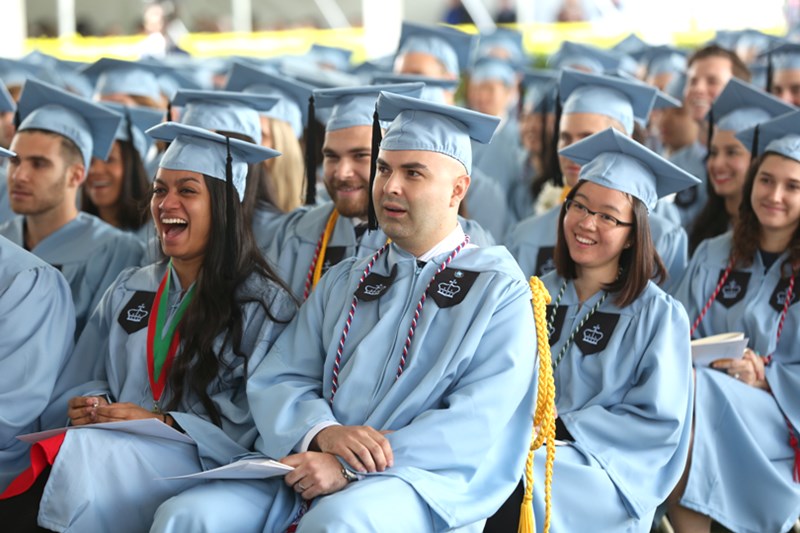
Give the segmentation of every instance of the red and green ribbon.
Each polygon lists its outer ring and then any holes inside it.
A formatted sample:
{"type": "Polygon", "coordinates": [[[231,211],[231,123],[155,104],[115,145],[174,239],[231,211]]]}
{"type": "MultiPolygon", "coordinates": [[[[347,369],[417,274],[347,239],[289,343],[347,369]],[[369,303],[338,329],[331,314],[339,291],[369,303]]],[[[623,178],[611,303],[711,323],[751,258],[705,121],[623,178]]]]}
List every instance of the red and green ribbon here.
{"type": "Polygon", "coordinates": [[[180,335],[177,328],[192,298],[194,290],[194,284],[188,291],[183,298],[169,326],[164,330],[168,317],[168,297],[162,297],[169,294],[171,273],[171,261],[156,293],[153,308],[155,312],[151,312],[148,322],[147,357],[148,371],[151,389],[156,408],[163,393],[172,364],[180,342],[180,335]]]}

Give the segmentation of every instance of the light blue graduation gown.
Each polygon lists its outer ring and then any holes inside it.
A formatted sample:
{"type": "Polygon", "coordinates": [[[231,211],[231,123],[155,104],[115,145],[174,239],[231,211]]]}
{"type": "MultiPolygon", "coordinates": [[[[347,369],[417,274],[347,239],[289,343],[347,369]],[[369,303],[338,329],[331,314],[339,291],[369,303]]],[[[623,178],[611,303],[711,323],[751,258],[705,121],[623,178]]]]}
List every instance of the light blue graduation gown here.
{"type": "MultiPolygon", "coordinates": [[[[316,247],[324,231],[334,207],[332,201],[310,208],[300,208],[281,218],[280,222],[274,226],[275,235],[266,250],[262,249],[267,259],[277,270],[278,275],[287,283],[296,297],[302,299],[308,275],[315,253],[316,247]]],[[[371,255],[387,242],[387,237],[382,230],[366,231],[357,243],[352,219],[340,216],[337,220],[329,241],[322,272],[327,272],[329,268],[350,257],[362,258],[371,255]]],[[[460,218],[463,229],[471,237],[471,241],[481,246],[490,245],[494,243],[490,235],[474,221],[460,218]]]]}
{"type": "Polygon", "coordinates": [[[700,142],[696,142],[673,153],[668,160],[680,168],[700,179],[702,183],[677,193],[674,199],[674,204],[678,211],[682,225],[687,231],[691,230],[694,220],[707,201],[706,169],[705,162],[707,150],[700,142]]]}
{"type": "MultiPolygon", "coordinates": [[[[443,280],[432,287],[455,298],[430,293],[421,314],[403,375],[394,380],[406,334],[418,301],[446,253],[420,268],[414,257],[393,245],[379,258],[364,286],[383,285],[376,299],[359,303],[345,346],[334,404],[329,404],[332,367],[338,343],[357,283],[368,260],[348,259],[329,270],[248,383],[248,395],[260,434],[256,447],[270,457],[282,457],[295,452],[306,434],[319,423],[329,421],[395,431],[387,435],[394,454],[394,465],[383,473],[370,475],[335,494],[314,500],[297,531],[352,531],[357,523],[372,531],[441,531],[478,522],[496,511],[519,481],[528,447],[536,388],[536,342],[528,284],[504,247],[464,249],[445,272],[462,290],[457,292],[443,280]],[[369,505],[375,499],[392,505],[369,505]]],[[[261,483],[264,503],[258,503],[253,487],[236,481],[207,485],[177,496],[159,510],[155,531],[211,531],[206,522],[227,511],[214,502],[219,496],[238,491],[243,509],[261,506],[268,509],[263,532],[283,531],[300,507],[300,498],[278,478],[261,483]]],[[[243,516],[239,510],[229,515],[243,516]]]]}
{"type": "MultiPolygon", "coordinates": [[[[252,227],[254,236],[259,249],[264,250],[268,249],[269,245],[275,237],[277,228],[281,223],[282,219],[288,215],[270,203],[259,199],[255,205],[252,216],[252,227]]],[[[303,207],[298,209],[304,209],[303,207]]]]}
{"type": "Polygon", "coordinates": [[[487,144],[472,141],[472,148],[473,157],[472,162],[473,172],[477,168],[500,185],[506,198],[514,183],[520,180],[518,162],[521,149],[519,138],[519,128],[517,119],[510,115],[502,124],[495,134],[491,142],[487,144]]]}
{"type": "MultiPolygon", "coordinates": [[[[223,348],[220,374],[208,386],[209,395],[221,417],[221,427],[214,425],[198,397],[189,390],[177,410],[168,412],[197,445],[191,445],[162,439],[124,435],[103,430],[83,429],[68,432],[51,472],[40,506],[39,524],[52,529],[75,531],[144,531],[149,527],[158,504],[198,481],[169,481],[155,478],[192,473],[228,463],[235,457],[251,450],[257,434],[245,393],[245,383],[285,325],[271,321],[259,301],[268,306],[273,316],[285,322],[292,317],[294,306],[287,293],[252,277],[241,290],[242,297],[258,299],[242,305],[241,351],[248,356],[247,361],[234,355],[229,344],[223,348]]],[[[74,395],[107,394],[113,401],[134,403],[149,410],[154,406],[147,370],[147,323],[153,300],[166,268],[165,262],[142,268],[126,269],[106,292],[76,345],[73,356],[61,378],[59,402],[51,408],[66,414],[66,401],[74,395]]],[[[169,297],[170,321],[179,304],[181,289],[177,276],[173,273],[169,297]]],[[[223,347],[221,335],[214,344],[217,351],[223,347]]],[[[169,403],[168,388],[160,405],[169,403]]]]}
{"type": "Polygon", "coordinates": [[[468,218],[476,222],[490,234],[496,242],[500,242],[504,237],[510,224],[509,212],[504,192],[501,185],[478,169],[474,168],[471,177],[471,182],[465,200],[468,218]]]}
{"type": "Polygon", "coordinates": [[[68,284],[58,271],[4,238],[0,237],[0,383],[0,493],[22,471],[29,465],[29,445],[15,438],[19,435],[34,432],[43,429],[37,420],[48,404],[60,369],[64,366],[72,350],[74,330],[74,310],[68,284]]]}
{"type": "MultiPolygon", "coordinates": [[[[527,218],[515,226],[509,234],[506,245],[519,264],[526,275],[541,276],[555,269],[553,258],[557,237],[558,219],[561,208],[561,204],[542,214],[527,218]]],[[[661,287],[668,291],[681,277],[688,261],[688,238],[683,228],[652,212],[649,219],[653,243],[666,268],[668,277],[661,287]]]]}
{"type": "Polygon", "coordinates": [[[8,195],[7,182],[7,169],[8,163],[4,158],[0,158],[0,224],[1,224],[13,218],[15,214],[11,208],[8,195]]]}
{"type": "MultiPolygon", "coordinates": [[[[788,443],[789,431],[783,413],[788,417],[796,431],[800,426],[800,309],[796,291],[787,313],[780,340],[776,346],[777,329],[789,279],[781,279],[781,263],[789,257],[785,252],[767,271],[758,252],[751,267],[736,267],[695,332],[695,338],[729,332],[743,332],[749,339],[748,346],[762,355],[774,354],[765,374],[773,394],[747,385],[721,372],[705,367],[696,369],[695,434],[688,483],[680,504],[709,516],[734,532],[788,531],[800,514],[800,485],[792,480],[793,452],[788,443]]],[[[686,307],[690,319],[695,320],[715,289],[727,265],[733,235],[729,232],[700,243],[675,294],[686,307]]]]}
{"type": "MultiPolygon", "coordinates": [[[[569,445],[557,447],[553,475],[553,511],[551,531],[555,533],[582,531],[649,532],[656,507],[669,495],[683,471],[690,441],[692,402],[691,367],[688,318],[680,304],[651,282],[630,306],[618,308],[612,293],[576,334],[554,374],[558,416],[574,439],[569,445]]],[[[569,282],[560,303],[551,332],[551,353],[554,360],[584,317],[603,295],[602,290],[580,304],[573,283],[569,282]]],[[[535,453],[534,510],[539,532],[543,526],[545,449],[541,448],[535,453]]],[[[554,271],[542,279],[554,300],[563,280],[554,271]]]]}
{"type": "MultiPolygon", "coordinates": [[[[69,283],[75,307],[76,327],[74,335],[79,336],[91,313],[97,305],[106,290],[124,268],[140,264],[143,254],[143,247],[137,238],[113,227],[96,217],[80,211],[76,218],[72,220],[41,241],[30,252],[59,269],[69,283]]],[[[24,216],[18,216],[0,226],[0,234],[20,246],[24,246],[24,216]]]]}

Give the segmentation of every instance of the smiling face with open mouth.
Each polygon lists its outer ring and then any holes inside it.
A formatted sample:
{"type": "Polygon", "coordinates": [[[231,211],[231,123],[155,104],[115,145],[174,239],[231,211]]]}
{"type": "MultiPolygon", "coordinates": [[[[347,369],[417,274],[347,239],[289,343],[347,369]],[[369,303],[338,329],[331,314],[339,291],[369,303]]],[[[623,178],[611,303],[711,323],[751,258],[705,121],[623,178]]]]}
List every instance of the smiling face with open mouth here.
{"type": "Polygon", "coordinates": [[[369,179],[372,130],[371,126],[355,126],[326,132],[323,150],[323,169],[325,186],[340,215],[347,217],[367,218],[369,195],[369,179]]]}
{"type": "Polygon", "coordinates": [[[628,246],[632,231],[630,227],[624,226],[608,227],[598,221],[598,216],[608,215],[626,223],[631,222],[634,217],[632,201],[625,193],[591,182],[582,182],[574,198],[581,206],[585,206],[589,211],[598,213],[598,215],[593,215],[578,209],[568,209],[563,222],[564,237],[570,256],[577,266],[579,274],[584,269],[601,270],[610,273],[602,278],[614,280],[622,251],[628,246]]]}
{"type": "Polygon", "coordinates": [[[151,201],[151,211],[156,229],[164,254],[178,262],[202,261],[209,239],[211,227],[211,207],[210,194],[203,175],[193,172],[160,168],[153,185],[153,195],[151,201]]]}
{"type": "Polygon", "coordinates": [[[116,206],[120,198],[124,176],[124,165],[119,141],[115,141],[108,159],[104,161],[94,157],[84,185],[87,194],[93,203],[100,209],[116,206]]]}

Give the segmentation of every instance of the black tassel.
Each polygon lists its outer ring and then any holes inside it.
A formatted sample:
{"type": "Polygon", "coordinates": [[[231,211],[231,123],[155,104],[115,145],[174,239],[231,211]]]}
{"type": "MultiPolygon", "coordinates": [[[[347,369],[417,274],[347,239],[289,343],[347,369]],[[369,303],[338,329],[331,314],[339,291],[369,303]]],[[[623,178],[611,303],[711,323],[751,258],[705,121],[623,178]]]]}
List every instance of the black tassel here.
{"type": "Polygon", "coordinates": [[[751,154],[751,161],[755,160],[758,155],[759,143],[759,134],[760,132],[758,123],[755,128],[750,150],[751,154]]]}
{"type": "Polygon", "coordinates": [[[377,104],[373,116],[371,154],[370,165],[370,183],[368,192],[369,196],[368,221],[368,230],[374,230],[378,229],[378,222],[372,193],[377,171],[377,163],[378,153],[382,139],[381,129],[380,125],[377,104]]]}
{"type": "Polygon", "coordinates": [[[232,281],[234,277],[234,272],[235,266],[238,262],[236,256],[237,252],[235,240],[236,234],[236,228],[235,211],[233,202],[238,200],[238,195],[233,183],[232,158],[230,147],[230,137],[226,137],[226,147],[227,151],[226,164],[226,241],[225,246],[226,250],[226,254],[224,266],[224,275],[226,280],[232,281]]]}
{"type": "Polygon", "coordinates": [[[773,73],[774,67],[773,63],[772,54],[768,52],[767,56],[766,87],[766,92],[771,94],[773,86],[773,73]]]}
{"type": "Polygon", "coordinates": [[[560,100],[560,89],[556,91],[555,100],[555,119],[553,135],[549,150],[550,156],[550,167],[552,174],[552,182],[556,187],[564,187],[564,181],[558,158],[558,145],[560,133],[560,121],[562,113],[562,108],[560,100]]]}
{"type": "Polygon", "coordinates": [[[314,205],[316,202],[316,156],[317,149],[316,144],[316,130],[315,107],[314,95],[309,97],[308,114],[308,123],[306,143],[306,186],[305,205],[314,205]]]}
{"type": "Polygon", "coordinates": [[[14,121],[15,130],[18,130],[20,126],[21,122],[21,118],[20,114],[19,109],[17,109],[14,114],[13,123],[14,121]]]}
{"type": "MultiPolygon", "coordinates": [[[[132,156],[142,159],[142,155],[136,151],[134,140],[133,125],[130,110],[125,106],[125,115],[127,134],[132,150],[132,156]]],[[[133,179],[131,186],[131,191],[134,199],[143,198],[143,193],[139,179],[133,179]]]]}
{"type": "Polygon", "coordinates": [[[711,153],[711,146],[713,134],[714,127],[714,123],[713,108],[710,108],[708,114],[708,129],[706,143],[706,154],[703,161],[706,175],[706,183],[710,185],[710,178],[708,168],[708,163],[707,163],[711,153]]]}

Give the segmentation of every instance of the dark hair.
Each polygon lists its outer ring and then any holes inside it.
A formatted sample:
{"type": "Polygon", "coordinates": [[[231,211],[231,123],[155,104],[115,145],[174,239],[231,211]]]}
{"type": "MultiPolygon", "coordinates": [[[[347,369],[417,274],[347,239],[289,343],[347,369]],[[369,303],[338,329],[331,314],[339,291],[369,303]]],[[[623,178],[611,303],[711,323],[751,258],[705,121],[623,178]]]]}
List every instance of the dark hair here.
{"type": "MultiPolygon", "coordinates": [[[[49,130],[34,128],[30,128],[16,132],[18,133],[37,133],[52,137],[60,137],[60,145],[59,154],[64,162],[65,166],[69,166],[77,163],[84,164],[82,152],[73,140],[61,134],[49,130]]],[[[88,167],[84,171],[88,173],[88,167]]]]}
{"type": "MultiPolygon", "coordinates": [[[[644,290],[649,280],[654,279],[659,285],[667,279],[667,272],[652,240],[649,223],[647,208],[639,199],[629,196],[632,202],[634,218],[631,230],[632,245],[622,251],[619,262],[621,272],[616,280],[603,288],[611,293],[615,293],[615,303],[619,308],[632,304],[644,290]]],[[[554,260],[557,272],[563,279],[575,279],[577,275],[577,268],[569,253],[564,237],[564,223],[568,202],[564,201],[559,216],[557,241],[554,253],[554,260]]],[[[567,196],[567,200],[572,200],[586,181],[579,181],[567,196]]]]}
{"type": "MultiPolygon", "coordinates": [[[[120,195],[116,203],[118,214],[119,227],[126,230],[136,230],[142,227],[148,219],[147,202],[149,195],[148,191],[149,181],[142,159],[131,142],[118,140],[114,142],[119,143],[123,167],[123,175],[120,195]]],[[[99,216],[98,208],[92,201],[84,186],[81,196],[81,206],[82,210],[92,215],[99,216]]]]}
{"type": "Polygon", "coordinates": [[[244,359],[246,376],[248,353],[243,352],[241,347],[243,328],[242,305],[249,303],[257,303],[262,306],[270,320],[284,324],[286,319],[274,316],[270,310],[270,302],[262,300],[259,295],[240,290],[253,275],[265,283],[275,285],[288,295],[292,294],[259,252],[250,225],[244,224],[242,208],[237,195],[232,203],[235,222],[235,257],[226,257],[227,223],[226,183],[210,176],[203,176],[211,198],[211,225],[208,243],[197,279],[194,296],[179,327],[184,343],[180,353],[176,356],[169,378],[171,397],[167,410],[175,410],[189,391],[197,396],[214,424],[221,426],[220,414],[208,394],[208,387],[223,369],[223,353],[228,346],[235,356],[244,359]],[[226,261],[234,261],[231,280],[225,277],[226,261]],[[223,338],[219,348],[215,348],[215,341],[221,334],[223,338]]]}
{"type": "MultiPolygon", "coordinates": [[[[759,248],[762,227],[752,206],[751,198],[755,179],[765,159],[769,156],[773,156],[793,160],[774,152],[766,152],[758,157],[748,172],[743,189],[743,199],[739,208],[739,217],[734,227],[731,254],[732,259],[736,265],[747,266],[751,265],[759,248]]],[[[800,226],[795,231],[789,244],[789,256],[785,264],[795,267],[800,266],[800,226]]],[[[785,273],[782,267],[782,273],[785,273]]]]}
{"type": "Polygon", "coordinates": [[[715,44],[711,44],[695,51],[687,60],[687,69],[696,61],[712,57],[720,57],[729,59],[731,62],[732,72],[733,76],[747,82],[751,82],[751,72],[747,66],[737,54],[732,51],[715,44]]]}

